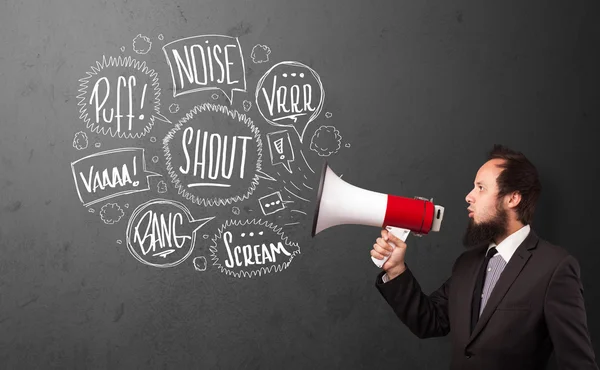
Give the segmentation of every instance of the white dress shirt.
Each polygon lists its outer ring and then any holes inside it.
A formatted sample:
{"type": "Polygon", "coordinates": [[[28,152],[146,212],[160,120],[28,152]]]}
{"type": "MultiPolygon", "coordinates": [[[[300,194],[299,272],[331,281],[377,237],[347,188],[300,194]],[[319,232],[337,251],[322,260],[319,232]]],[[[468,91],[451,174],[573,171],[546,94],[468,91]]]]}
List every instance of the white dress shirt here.
{"type": "MultiPolygon", "coordinates": [[[[486,277],[486,281],[484,287],[483,299],[481,309],[483,309],[484,305],[487,301],[486,297],[488,297],[495,282],[514,253],[519,246],[525,239],[528,235],[530,231],[530,225],[525,225],[520,229],[507,237],[498,245],[492,242],[489,245],[486,251],[495,246],[498,252],[495,257],[491,258],[489,266],[487,271],[491,273],[490,266],[495,258],[502,257],[502,261],[495,260],[493,265],[495,274],[489,274],[486,277]],[[488,288],[486,292],[486,284],[488,288]]],[[[382,277],[383,282],[386,283],[390,280],[386,273],[382,277]]]]}

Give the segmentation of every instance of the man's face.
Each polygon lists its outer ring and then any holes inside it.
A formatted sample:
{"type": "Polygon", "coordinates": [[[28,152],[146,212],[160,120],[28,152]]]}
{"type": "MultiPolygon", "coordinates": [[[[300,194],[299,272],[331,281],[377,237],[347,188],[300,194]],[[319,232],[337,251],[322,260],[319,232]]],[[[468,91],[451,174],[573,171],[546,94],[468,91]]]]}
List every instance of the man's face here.
{"type": "Polygon", "coordinates": [[[463,239],[463,244],[468,247],[479,245],[493,240],[502,235],[506,232],[508,224],[508,214],[501,200],[497,200],[498,190],[496,180],[502,169],[496,166],[504,161],[500,159],[494,159],[487,162],[479,169],[474,182],[474,187],[465,199],[469,205],[468,209],[470,218],[468,226],[463,239]]]}

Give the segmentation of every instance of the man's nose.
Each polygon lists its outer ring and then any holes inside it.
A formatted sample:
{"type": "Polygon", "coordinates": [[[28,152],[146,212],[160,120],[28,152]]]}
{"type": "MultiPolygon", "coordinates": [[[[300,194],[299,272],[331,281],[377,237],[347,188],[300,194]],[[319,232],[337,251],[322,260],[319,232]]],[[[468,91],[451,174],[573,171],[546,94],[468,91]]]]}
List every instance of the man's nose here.
{"type": "Polygon", "coordinates": [[[467,194],[465,198],[466,202],[470,204],[473,202],[473,197],[471,196],[471,192],[467,194]]]}

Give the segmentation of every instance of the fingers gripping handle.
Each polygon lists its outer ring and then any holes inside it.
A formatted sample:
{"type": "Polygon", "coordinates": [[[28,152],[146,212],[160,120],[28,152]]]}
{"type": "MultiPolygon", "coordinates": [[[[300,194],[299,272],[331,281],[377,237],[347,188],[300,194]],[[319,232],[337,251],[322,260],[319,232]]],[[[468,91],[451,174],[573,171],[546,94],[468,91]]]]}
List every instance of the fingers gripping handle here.
{"type": "MultiPolygon", "coordinates": [[[[386,229],[400,239],[405,242],[408,235],[409,235],[410,231],[409,229],[398,228],[398,227],[387,226],[386,229]]],[[[385,263],[388,260],[389,256],[384,256],[384,258],[380,260],[373,257],[371,257],[372,260],[377,267],[381,268],[385,263]]],[[[395,248],[395,246],[392,242],[388,241],[389,244],[394,248],[395,248]]]]}

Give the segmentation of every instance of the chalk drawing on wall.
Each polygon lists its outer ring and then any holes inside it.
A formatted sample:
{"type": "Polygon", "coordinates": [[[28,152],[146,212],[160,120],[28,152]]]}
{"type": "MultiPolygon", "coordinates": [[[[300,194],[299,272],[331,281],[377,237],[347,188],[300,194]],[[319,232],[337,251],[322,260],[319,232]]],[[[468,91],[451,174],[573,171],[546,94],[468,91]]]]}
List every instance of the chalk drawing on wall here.
{"type": "Polygon", "coordinates": [[[171,71],[173,86],[173,97],[205,90],[220,90],[227,98],[232,105],[233,101],[233,91],[246,92],[246,80],[243,53],[237,37],[218,35],[199,35],[173,41],[163,46],[163,51],[171,71]]]}
{"type": "Polygon", "coordinates": [[[203,256],[199,256],[201,257],[195,257],[193,260],[193,264],[196,271],[206,271],[207,267],[207,262],[205,257],[203,256]]]}
{"type": "Polygon", "coordinates": [[[129,220],[126,232],[126,238],[128,249],[132,256],[140,262],[146,265],[163,268],[177,266],[190,256],[194,248],[197,231],[215,217],[210,217],[199,219],[194,219],[189,210],[184,204],[176,201],[164,199],[153,199],[142,204],[135,209],[129,220]]]}
{"type": "Polygon", "coordinates": [[[73,143],[73,147],[78,150],[80,150],[87,149],[88,145],[88,138],[85,132],[81,131],[78,131],[74,136],[73,143]]]}
{"type": "Polygon", "coordinates": [[[294,152],[288,130],[283,130],[281,131],[267,133],[267,137],[269,146],[269,151],[272,165],[281,164],[290,174],[292,171],[290,163],[295,160],[294,152]]]}
{"type": "Polygon", "coordinates": [[[310,149],[315,152],[320,156],[329,156],[338,152],[341,146],[342,137],[337,129],[333,126],[320,126],[314,133],[311,139],[310,149]]]}
{"type": "Polygon", "coordinates": [[[138,54],[146,54],[150,51],[152,44],[149,37],[144,36],[140,34],[139,34],[133,39],[132,46],[134,51],[138,54]]]}
{"type": "Polygon", "coordinates": [[[169,112],[173,114],[177,113],[178,112],[180,108],[178,104],[174,103],[172,103],[169,107],[169,112]]]}
{"type": "Polygon", "coordinates": [[[72,174],[80,201],[87,206],[122,195],[150,190],[148,178],[161,175],[147,170],[143,148],[120,148],[92,154],[77,160],[71,163],[72,174]]]}
{"type": "Polygon", "coordinates": [[[244,221],[236,220],[229,220],[224,223],[212,239],[212,244],[209,248],[213,264],[221,272],[229,276],[240,278],[253,278],[264,274],[280,272],[288,267],[294,257],[300,253],[300,249],[297,243],[289,241],[280,227],[267,221],[253,219],[244,221]]]}
{"type": "Polygon", "coordinates": [[[260,205],[262,211],[265,216],[273,214],[286,208],[285,207],[283,200],[279,191],[275,192],[261,197],[258,201],[260,205]]]}
{"type": "Polygon", "coordinates": [[[167,192],[167,185],[165,181],[162,180],[158,182],[157,187],[157,192],[163,194],[167,192]]]}
{"type": "Polygon", "coordinates": [[[119,222],[124,215],[124,211],[121,208],[117,203],[107,203],[101,207],[100,215],[101,219],[105,224],[109,224],[111,225],[119,222]]]}
{"type": "Polygon", "coordinates": [[[268,62],[271,51],[269,47],[265,45],[258,44],[253,47],[251,54],[251,57],[254,63],[261,63],[268,62]]]}
{"type": "Polygon", "coordinates": [[[161,91],[157,72],[147,66],[145,61],[141,62],[129,57],[109,57],[103,56],[102,60],[90,67],[90,71],[86,72],[87,77],[79,79],[80,85],[78,92],[80,118],[91,132],[109,136],[129,139],[134,138],[140,138],[149,133],[157,120],[171,123],[160,111],[160,99],[161,91]]]}
{"type": "Polygon", "coordinates": [[[249,117],[225,106],[208,103],[196,106],[180,120],[168,133],[163,140],[163,148],[166,166],[170,178],[179,195],[196,204],[206,206],[221,206],[248,199],[254,192],[261,176],[256,173],[262,170],[262,141],[260,132],[249,117]],[[247,134],[229,135],[207,131],[203,118],[210,114],[220,120],[227,120],[220,126],[233,125],[242,130],[247,134]],[[207,188],[213,188],[213,195],[207,196],[207,188]],[[249,153],[257,157],[248,159],[249,153]]]}
{"type": "Polygon", "coordinates": [[[247,112],[251,109],[252,105],[252,103],[248,100],[244,100],[243,103],[243,108],[245,112],[247,112]]]}
{"type": "Polygon", "coordinates": [[[257,85],[255,95],[257,108],[264,119],[272,125],[276,126],[293,128],[302,143],[307,126],[318,116],[322,109],[325,94],[320,77],[313,69],[299,62],[285,61],[273,66],[262,76],[257,85]]]}

